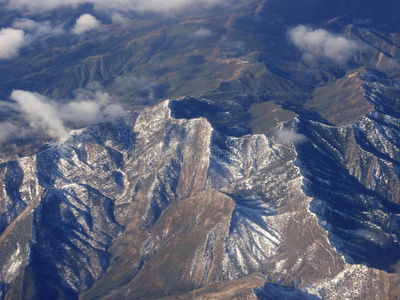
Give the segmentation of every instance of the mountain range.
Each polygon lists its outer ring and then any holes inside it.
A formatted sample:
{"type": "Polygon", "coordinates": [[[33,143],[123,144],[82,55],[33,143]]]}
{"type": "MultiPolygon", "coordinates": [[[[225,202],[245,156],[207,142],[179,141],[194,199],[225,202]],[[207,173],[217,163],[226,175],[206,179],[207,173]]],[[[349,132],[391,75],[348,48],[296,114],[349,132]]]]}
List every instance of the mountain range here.
{"type": "Polygon", "coordinates": [[[102,1],[56,4],[48,8],[38,2],[3,1],[0,16],[1,33],[16,42],[23,38],[12,57],[5,57],[6,50],[0,44],[0,156],[0,299],[400,299],[400,204],[400,124],[399,87],[400,5],[396,1],[270,0],[177,2],[177,6],[120,10],[102,1]],[[89,23],[77,21],[86,15],[89,23]]]}

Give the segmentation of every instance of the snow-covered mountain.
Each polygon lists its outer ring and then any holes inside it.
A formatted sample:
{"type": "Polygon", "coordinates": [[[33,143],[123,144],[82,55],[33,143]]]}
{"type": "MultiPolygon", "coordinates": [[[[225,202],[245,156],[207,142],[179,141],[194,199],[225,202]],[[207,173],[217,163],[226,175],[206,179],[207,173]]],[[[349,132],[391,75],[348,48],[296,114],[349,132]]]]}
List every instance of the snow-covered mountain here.
{"type": "MultiPolygon", "coordinates": [[[[378,108],[351,126],[331,126],[300,118],[285,124],[273,135],[239,133],[231,136],[227,127],[216,129],[212,122],[201,116],[191,117],[192,111],[180,109],[186,100],[163,102],[153,107],[127,114],[107,123],[71,132],[69,137],[34,155],[7,162],[1,165],[1,270],[2,294],[7,300],[14,297],[52,299],[63,297],[89,299],[100,298],[113,299],[169,296],[194,293],[200,297],[236,297],[257,298],[286,297],[310,299],[341,299],[358,297],[369,299],[389,299],[396,288],[394,280],[400,253],[398,240],[400,208],[395,202],[398,186],[398,117],[385,113],[384,93],[398,86],[388,86],[377,81],[373,74],[359,74],[365,80],[363,87],[366,98],[378,108]]],[[[202,99],[191,102],[202,105],[202,99]]],[[[199,111],[193,104],[193,114],[199,111]]]]}
{"type": "Polygon", "coordinates": [[[384,299],[400,299],[400,267],[400,25],[398,1],[315,0],[192,0],[176,1],[175,7],[162,0],[80,1],[10,1],[0,1],[0,299],[384,299]]]}

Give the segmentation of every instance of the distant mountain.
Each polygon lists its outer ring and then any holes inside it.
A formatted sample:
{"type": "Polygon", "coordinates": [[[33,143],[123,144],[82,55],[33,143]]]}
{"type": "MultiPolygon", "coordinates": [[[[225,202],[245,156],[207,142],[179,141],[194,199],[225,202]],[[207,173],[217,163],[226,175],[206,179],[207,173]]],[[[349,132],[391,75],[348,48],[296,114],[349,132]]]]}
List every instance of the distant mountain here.
{"type": "MultiPolygon", "coordinates": [[[[110,16],[90,5],[38,13],[3,10],[0,15],[2,28],[17,27],[15,21],[25,18],[46,23],[49,28],[62,24],[63,34],[39,37],[47,44],[33,42],[19,50],[19,56],[0,62],[1,125],[14,133],[1,141],[0,188],[0,299],[384,299],[399,299],[400,223],[400,165],[399,4],[394,1],[357,1],[259,0],[235,2],[231,5],[171,14],[132,12],[124,22],[114,22],[110,16]],[[82,109],[100,110],[117,103],[123,113],[79,123],[65,112],[72,104],[82,109]],[[103,25],[87,34],[79,35],[71,33],[75,20],[84,13],[92,14],[103,25]],[[47,113],[23,111],[11,94],[16,89],[28,91],[47,113]],[[69,136],[51,135],[41,123],[51,115],[69,136]],[[91,101],[94,94],[103,102],[91,101]]],[[[26,28],[25,38],[34,34],[26,28]]]]}

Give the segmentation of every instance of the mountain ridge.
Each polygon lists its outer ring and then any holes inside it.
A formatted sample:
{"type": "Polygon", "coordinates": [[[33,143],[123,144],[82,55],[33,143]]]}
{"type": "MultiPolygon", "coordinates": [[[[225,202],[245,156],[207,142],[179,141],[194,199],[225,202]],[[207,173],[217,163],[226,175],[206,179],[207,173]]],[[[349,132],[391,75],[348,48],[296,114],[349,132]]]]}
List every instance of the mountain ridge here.
{"type": "MultiPolygon", "coordinates": [[[[22,182],[14,175],[3,191],[4,199],[20,196],[27,205],[24,212],[7,227],[14,226],[9,237],[19,231],[14,228],[21,222],[33,222],[34,233],[26,254],[29,260],[19,263],[24,248],[21,241],[13,244],[19,246],[4,257],[10,257],[5,266],[12,264],[25,270],[22,281],[38,289],[30,297],[46,296],[40,293],[42,283],[30,275],[40,264],[42,254],[60,260],[58,253],[71,250],[67,257],[76,257],[73,261],[83,273],[75,273],[74,268],[65,270],[61,259],[56,270],[39,268],[42,277],[54,281],[53,295],[75,297],[77,292],[86,290],[82,296],[89,299],[116,289],[108,298],[121,298],[130,290],[135,292],[131,297],[161,297],[166,290],[169,295],[184,294],[220,280],[223,284],[261,272],[267,282],[285,286],[298,282],[292,292],[298,294],[300,288],[315,295],[330,294],[337,288],[333,279],[338,276],[362,278],[388,282],[387,273],[346,262],[341,255],[342,247],[332,248],[331,229],[321,223],[324,217],[315,207],[316,201],[326,201],[330,198],[315,200],[304,194],[304,180],[315,181],[313,177],[300,175],[304,172],[302,148],[311,145],[309,133],[306,140],[296,145],[263,135],[245,135],[231,138],[215,130],[205,118],[175,119],[171,116],[171,100],[151,108],[136,112],[118,121],[73,132],[70,138],[34,156],[19,159],[24,174],[22,182]],[[294,266],[292,279],[277,275],[289,265],[294,266]],[[151,289],[144,284],[153,274],[159,274],[151,289]],[[184,280],[164,281],[179,270],[174,276],[183,276],[184,280]],[[59,274],[65,283],[57,283],[51,274],[59,274]],[[192,265],[186,265],[186,260],[175,260],[181,255],[187,256],[192,265]],[[76,259],[77,255],[91,259],[89,264],[76,259]],[[300,251],[298,256],[292,253],[293,244],[300,251]],[[52,235],[51,241],[62,239],[51,246],[47,243],[52,235]],[[302,219],[305,224],[296,225],[295,219],[302,219]],[[326,281],[320,281],[327,267],[326,281]],[[301,232],[303,242],[293,233],[301,232]],[[301,255],[302,250],[316,254],[301,255]],[[306,256],[315,261],[303,262],[306,256]],[[296,268],[296,257],[301,259],[296,268]],[[187,245],[182,248],[183,239],[187,245]]],[[[345,293],[369,293],[357,289],[348,282],[341,287],[345,293]]],[[[5,163],[3,174],[19,172],[16,163],[5,163]]],[[[5,296],[12,295],[17,287],[12,285],[5,296]]],[[[300,135],[305,133],[300,125],[295,125],[300,135]]],[[[251,289],[247,292],[254,298],[257,293],[251,289]]],[[[3,211],[2,216],[10,215],[10,211],[3,211]]],[[[9,273],[14,280],[17,273],[9,273]]],[[[272,287],[266,284],[265,291],[272,287]]],[[[21,213],[16,208],[14,214],[21,213]]]]}
{"type": "Polygon", "coordinates": [[[16,130],[1,143],[0,183],[0,299],[170,299],[183,298],[212,299],[395,299],[399,297],[400,148],[399,65],[398,2],[389,0],[386,7],[372,1],[271,1],[238,1],[234,7],[225,6],[160,17],[158,13],[126,12],[127,23],[111,23],[111,17],[91,4],[41,13],[0,11],[0,26],[13,26],[12,18],[42,19],[52,26],[65,22],[63,35],[52,37],[44,48],[37,42],[20,50],[19,57],[0,63],[0,97],[9,99],[1,103],[2,126],[16,130]],[[16,89],[34,98],[57,115],[58,124],[69,136],[51,136],[50,128],[34,127],[34,118],[10,92],[16,89]],[[60,111],[83,102],[94,106],[102,115],[83,125],[65,117],[60,111]],[[103,26],[77,37],[70,32],[81,12],[91,14],[103,22],[103,26]],[[105,117],[104,107],[117,104],[119,114],[105,117]]]}

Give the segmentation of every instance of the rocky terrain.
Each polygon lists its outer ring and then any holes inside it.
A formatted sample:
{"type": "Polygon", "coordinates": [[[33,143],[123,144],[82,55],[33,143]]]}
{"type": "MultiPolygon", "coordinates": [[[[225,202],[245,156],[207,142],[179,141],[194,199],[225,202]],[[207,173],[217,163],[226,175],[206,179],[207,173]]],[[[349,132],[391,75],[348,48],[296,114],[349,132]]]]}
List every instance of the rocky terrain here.
{"type": "Polygon", "coordinates": [[[1,129],[17,128],[25,134],[0,137],[0,299],[400,299],[400,164],[399,5],[396,1],[388,1],[385,7],[373,1],[258,1],[237,1],[210,9],[161,17],[156,14],[132,13],[124,24],[116,23],[94,6],[64,7],[40,13],[5,10],[0,13],[1,27],[11,26],[13,18],[29,17],[53,23],[65,17],[64,35],[49,37],[47,47],[34,43],[20,51],[19,57],[0,62],[1,129]],[[89,35],[76,36],[68,32],[73,25],[72,19],[83,13],[92,13],[104,24],[89,35]],[[22,109],[21,95],[54,114],[55,123],[22,109]],[[98,112],[91,123],[63,113],[82,103],[81,110],[94,106],[98,112]],[[55,134],[49,124],[58,126],[60,134],[55,134]],[[118,113],[107,115],[111,108],[118,113]]]}
{"type": "Polygon", "coordinates": [[[35,155],[4,163],[1,167],[2,184],[1,193],[1,276],[3,296],[7,299],[23,298],[52,299],[58,298],[109,299],[155,298],[188,294],[207,298],[244,297],[248,299],[282,297],[321,299],[363,298],[368,299],[393,299],[392,293],[396,293],[397,265],[399,258],[399,207],[396,202],[398,191],[398,118],[385,113],[384,93],[393,87],[377,82],[373,74],[360,74],[366,99],[377,109],[352,125],[331,126],[300,118],[286,124],[274,135],[237,133],[229,136],[229,128],[218,128],[204,116],[191,117],[191,112],[181,107],[185,101],[165,101],[151,108],[127,114],[111,122],[72,132],[69,137],[35,155]]]}

